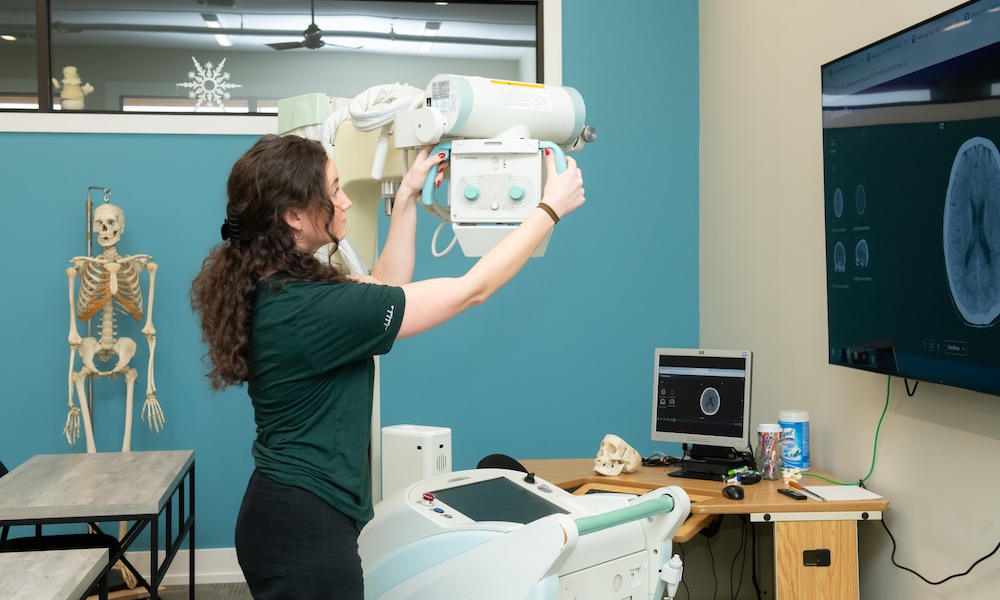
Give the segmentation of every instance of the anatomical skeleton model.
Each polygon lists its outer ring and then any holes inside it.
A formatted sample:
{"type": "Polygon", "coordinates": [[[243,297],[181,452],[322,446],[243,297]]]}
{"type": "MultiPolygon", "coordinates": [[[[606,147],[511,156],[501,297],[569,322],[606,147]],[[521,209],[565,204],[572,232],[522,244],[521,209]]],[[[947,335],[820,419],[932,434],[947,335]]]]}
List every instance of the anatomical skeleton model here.
{"type": "MultiPolygon", "coordinates": [[[[137,322],[143,318],[143,304],[139,275],[144,269],[149,274],[149,300],[145,314],[146,322],[141,331],[146,337],[149,351],[146,394],[141,416],[157,434],[165,424],[164,415],[155,394],[153,371],[156,333],[152,323],[152,314],[157,264],[146,254],[120,256],[116,249],[124,229],[124,213],[119,207],[106,202],[94,209],[92,224],[103,252],[97,257],[77,256],[70,260],[72,266],[66,270],[69,283],[70,327],[68,339],[71,348],[68,381],[69,410],[64,431],[69,444],[74,445],[78,439],[82,412],[88,454],[97,452],[85,384],[88,379],[114,379],[123,374],[126,385],[125,429],[122,452],[130,451],[134,390],[138,370],[129,365],[137,350],[136,341],[124,336],[116,337],[116,310],[132,316],[137,322]],[[101,317],[98,327],[98,337],[80,337],[76,320],[88,321],[98,313],[101,317]],[[114,360],[114,365],[107,370],[101,370],[94,358],[104,363],[114,360]],[[74,371],[76,353],[80,356],[82,364],[79,371],[74,371]],[[78,294],[73,293],[77,276],[81,280],[78,294]],[[79,408],[74,404],[74,389],[80,400],[79,408]]],[[[131,589],[137,585],[136,576],[120,561],[116,566],[121,571],[125,584],[131,589]]],[[[120,523],[120,537],[124,537],[127,524],[120,523]]]]}
{"type": "Polygon", "coordinates": [[[125,429],[122,452],[130,451],[134,388],[138,370],[129,365],[137,349],[136,341],[124,336],[116,337],[116,310],[131,316],[138,322],[143,318],[143,304],[139,275],[144,269],[149,274],[149,301],[145,312],[146,320],[142,332],[146,338],[149,350],[146,396],[140,417],[158,433],[165,423],[163,412],[156,397],[153,370],[156,334],[152,321],[156,266],[150,255],[143,254],[120,256],[116,248],[124,229],[124,213],[119,207],[106,202],[93,210],[93,228],[104,251],[96,257],[78,256],[69,261],[73,266],[66,270],[69,283],[70,327],[68,340],[71,348],[68,381],[69,414],[63,431],[71,445],[78,441],[82,409],[88,454],[97,452],[85,384],[88,379],[115,379],[120,375],[124,376],[126,387],[125,429]],[[88,321],[97,314],[101,316],[98,328],[99,337],[80,337],[76,320],[88,321]],[[95,357],[103,362],[115,361],[113,366],[104,371],[95,361],[95,357]],[[79,371],[74,371],[76,353],[83,362],[79,371]],[[75,280],[78,276],[80,280],[79,294],[74,294],[75,280]],[[74,388],[80,401],[80,408],[74,404],[74,388]]]}

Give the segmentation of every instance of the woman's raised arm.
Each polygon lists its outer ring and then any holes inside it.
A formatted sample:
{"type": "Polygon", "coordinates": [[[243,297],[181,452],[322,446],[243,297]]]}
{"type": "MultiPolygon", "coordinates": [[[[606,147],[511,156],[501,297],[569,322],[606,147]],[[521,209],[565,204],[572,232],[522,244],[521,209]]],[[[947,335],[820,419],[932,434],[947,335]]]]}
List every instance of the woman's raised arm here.
{"type": "Polygon", "coordinates": [[[385,245],[372,271],[372,277],[385,284],[399,286],[412,282],[415,260],[415,236],[417,217],[417,202],[428,173],[444,161],[444,154],[429,156],[430,146],[426,146],[419,151],[398,189],[396,194],[385,245]]]}

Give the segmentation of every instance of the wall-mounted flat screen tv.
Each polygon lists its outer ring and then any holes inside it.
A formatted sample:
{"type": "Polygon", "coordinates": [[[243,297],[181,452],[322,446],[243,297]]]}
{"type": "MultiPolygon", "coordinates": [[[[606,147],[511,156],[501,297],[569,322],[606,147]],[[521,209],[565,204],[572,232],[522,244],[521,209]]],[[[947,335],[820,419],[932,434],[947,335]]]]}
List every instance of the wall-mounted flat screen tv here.
{"type": "Polygon", "coordinates": [[[821,66],[829,362],[920,381],[928,381],[1000,395],[1000,99],[1000,0],[980,0],[962,5],[821,66]]]}

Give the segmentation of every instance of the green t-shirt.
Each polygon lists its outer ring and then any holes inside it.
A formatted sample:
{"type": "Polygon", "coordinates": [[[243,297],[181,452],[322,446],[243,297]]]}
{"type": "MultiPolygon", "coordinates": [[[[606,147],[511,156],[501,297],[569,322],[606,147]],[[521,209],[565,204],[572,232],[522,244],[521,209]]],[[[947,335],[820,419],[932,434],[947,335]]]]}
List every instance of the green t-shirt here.
{"type": "Polygon", "coordinates": [[[253,375],[247,382],[258,432],[252,450],[257,468],[276,482],[308,490],[357,522],[360,529],[372,516],[369,449],[374,380],[374,356],[389,352],[401,324],[405,301],[402,288],[362,283],[287,282],[276,293],[263,284],[259,285],[252,332],[253,375]]]}

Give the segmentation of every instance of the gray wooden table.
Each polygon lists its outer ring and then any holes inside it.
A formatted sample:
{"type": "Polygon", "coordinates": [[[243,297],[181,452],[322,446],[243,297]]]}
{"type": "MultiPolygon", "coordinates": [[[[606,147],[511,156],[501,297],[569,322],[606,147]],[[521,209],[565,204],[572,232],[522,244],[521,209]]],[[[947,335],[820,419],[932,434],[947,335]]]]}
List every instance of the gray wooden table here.
{"type": "Polygon", "coordinates": [[[191,450],[146,452],[40,455],[33,457],[0,479],[0,526],[35,525],[38,531],[41,525],[60,523],[87,523],[99,528],[99,521],[127,521],[131,524],[121,543],[121,552],[111,558],[100,574],[102,578],[118,560],[122,560],[149,592],[152,600],[157,600],[160,584],[186,535],[189,548],[189,597],[194,599],[195,559],[195,513],[194,454],[191,450]],[[150,581],[146,581],[123,555],[148,525],[150,541],[150,581]],[[161,514],[164,525],[164,559],[159,561],[161,514]]]}
{"type": "Polygon", "coordinates": [[[87,592],[109,563],[108,549],[96,549],[33,551],[0,553],[0,598],[7,600],[80,600],[87,597],[87,592]]]}

